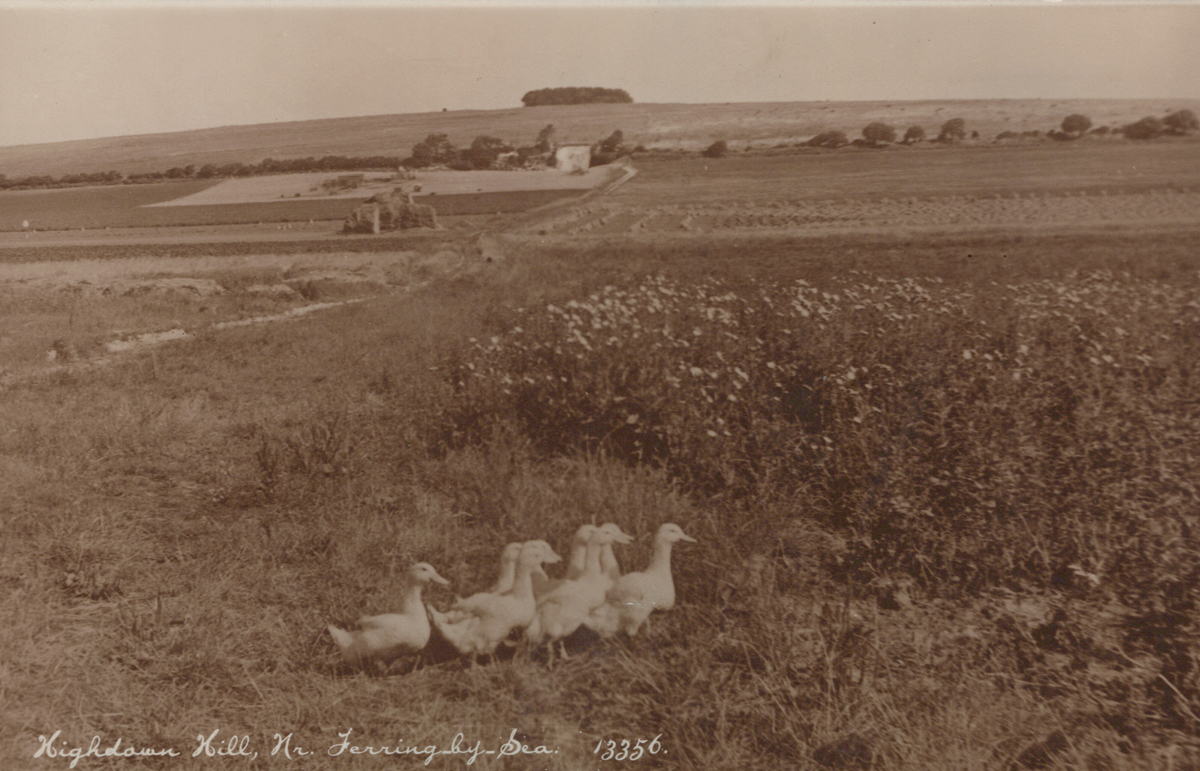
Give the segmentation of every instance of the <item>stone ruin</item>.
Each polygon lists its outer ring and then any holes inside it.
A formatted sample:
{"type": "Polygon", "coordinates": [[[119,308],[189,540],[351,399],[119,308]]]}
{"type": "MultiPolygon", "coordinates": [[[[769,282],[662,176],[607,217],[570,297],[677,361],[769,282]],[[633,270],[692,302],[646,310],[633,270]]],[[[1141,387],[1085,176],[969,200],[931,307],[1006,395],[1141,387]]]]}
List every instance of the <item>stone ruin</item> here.
{"type": "Polygon", "coordinates": [[[376,234],[386,231],[399,230],[424,227],[434,229],[439,229],[434,208],[427,205],[415,204],[412,199],[412,194],[404,192],[401,188],[396,188],[390,193],[383,193],[375,195],[356,208],[344,224],[342,233],[372,233],[376,234]]]}

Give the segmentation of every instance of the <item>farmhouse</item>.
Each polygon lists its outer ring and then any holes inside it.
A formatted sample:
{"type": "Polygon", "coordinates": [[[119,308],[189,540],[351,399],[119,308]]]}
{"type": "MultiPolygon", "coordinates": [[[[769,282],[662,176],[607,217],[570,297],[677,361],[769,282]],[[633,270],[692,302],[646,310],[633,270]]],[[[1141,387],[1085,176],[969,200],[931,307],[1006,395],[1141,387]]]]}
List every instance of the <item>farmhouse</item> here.
{"type": "Polygon", "coordinates": [[[590,147],[586,145],[568,145],[558,147],[555,153],[555,166],[562,171],[585,171],[590,167],[591,151],[590,147]]]}

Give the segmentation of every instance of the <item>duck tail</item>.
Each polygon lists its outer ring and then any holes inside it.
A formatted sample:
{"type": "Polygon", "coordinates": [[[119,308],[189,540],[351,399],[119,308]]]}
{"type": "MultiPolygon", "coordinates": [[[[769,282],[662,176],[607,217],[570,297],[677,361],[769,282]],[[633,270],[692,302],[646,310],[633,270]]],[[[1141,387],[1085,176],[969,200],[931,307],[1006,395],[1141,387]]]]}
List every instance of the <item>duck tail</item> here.
{"type": "Polygon", "coordinates": [[[338,647],[345,662],[349,664],[355,664],[359,659],[359,652],[355,637],[351,633],[331,625],[330,624],[327,628],[335,643],[338,647]]]}

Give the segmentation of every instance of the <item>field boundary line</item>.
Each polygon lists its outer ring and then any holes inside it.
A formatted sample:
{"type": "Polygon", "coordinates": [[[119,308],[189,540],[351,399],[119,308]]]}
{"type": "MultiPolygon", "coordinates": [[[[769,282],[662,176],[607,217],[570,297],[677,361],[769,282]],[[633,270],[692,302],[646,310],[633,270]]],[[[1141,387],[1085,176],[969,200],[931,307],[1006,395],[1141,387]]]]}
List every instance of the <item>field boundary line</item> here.
{"type": "Polygon", "coordinates": [[[109,354],[84,360],[80,360],[20,374],[0,372],[0,391],[11,386],[34,382],[62,373],[86,372],[92,369],[119,364],[132,354],[169,343],[196,339],[208,331],[219,331],[261,324],[300,320],[317,312],[363,303],[378,298],[353,298],[345,300],[310,304],[290,309],[282,313],[218,322],[200,327],[191,332],[180,328],[142,333],[128,338],[109,341],[103,345],[109,354]]]}

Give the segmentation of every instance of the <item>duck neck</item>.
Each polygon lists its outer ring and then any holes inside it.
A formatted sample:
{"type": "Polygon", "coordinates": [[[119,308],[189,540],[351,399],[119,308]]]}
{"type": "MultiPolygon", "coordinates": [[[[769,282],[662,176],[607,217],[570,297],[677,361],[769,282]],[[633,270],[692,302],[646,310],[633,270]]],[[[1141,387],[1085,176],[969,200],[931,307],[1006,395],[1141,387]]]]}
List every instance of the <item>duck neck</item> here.
{"type": "Polygon", "coordinates": [[[516,574],[516,561],[503,561],[497,582],[497,586],[502,592],[513,586],[516,574]]]}
{"type": "Polygon", "coordinates": [[[670,564],[672,545],[671,541],[661,540],[655,543],[654,551],[649,564],[645,572],[650,573],[670,575],[670,564]]]}
{"type": "Polygon", "coordinates": [[[575,577],[581,575],[586,569],[586,559],[588,543],[578,543],[573,546],[567,573],[569,577],[575,577]]]}
{"type": "Polygon", "coordinates": [[[534,563],[518,563],[515,569],[515,576],[511,593],[513,597],[519,600],[533,600],[532,574],[539,565],[534,563]]]}
{"type": "Polygon", "coordinates": [[[405,590],[402,603],[402,612],[407,613],[417,608],[423,607],[421,598],[422,592],[422,583],[415,581],[411,581],[408,585],[405,590]]]}
{"type": "Polygon", "coordinates": [[[588,545],[586,551],[586,562],[584,575],[593,578],[598,577],[601,573],[601,558],[602,544],[593,540],[588,545]]]}
{"type": "Polygon", "coordinates": [[[600,558],[600,567],[602,572],[607,575],[619,573],[619,567],[615,557],[613,546],[612,544],[605,544],[601,551],[600,558]]]}

